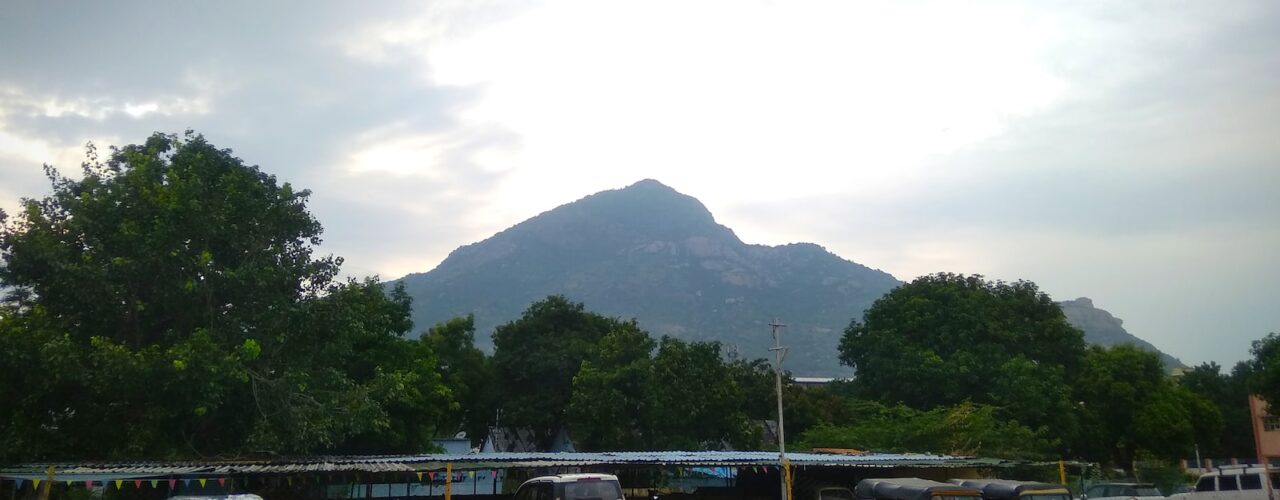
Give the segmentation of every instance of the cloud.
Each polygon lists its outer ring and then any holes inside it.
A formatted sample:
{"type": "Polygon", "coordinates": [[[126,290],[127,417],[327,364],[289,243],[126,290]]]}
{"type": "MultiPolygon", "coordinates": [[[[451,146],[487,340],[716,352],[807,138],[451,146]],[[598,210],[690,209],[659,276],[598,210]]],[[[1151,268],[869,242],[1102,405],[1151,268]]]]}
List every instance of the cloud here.
{"type": "MultiPolygon", "coordinates": [[[[453,232],[503,176],[502,168],[480,165],[517,145],[519,139],[492,123],[463,123],[457,113],[477,97],[477,88],[432,82],[427,61],[364,61],[346,50],[350,38],[393,19],[411,18],[423,14],[417,3],[366,5],[330,3],[289,6],[248,2],[196,5],[149,2],[111,5],[87,4],[74,11],[43,3],[19,3],[0,26],[0,56],[17,68],[0,79],[0,144],[0,205],[11,211],[19,196],[38,196],[47,190],[39,165],[46,162],[75,173],[85,143],[92,140],[102,146],[139,142],[153,131],[179,132],[190,127],[285,181],[315,190],[311,207],[327,228],[324,250],[347,256],[348,273],[400,273],[426,266],[461,236],[453,232]],[[440,241],[425,249],[413,239],[440,241]],[[433,207],[453,207],[446,214],[433,207]]],[[[441,18],[437,24],[446,30],[454,21],[441,18]]]]}
{"type": "Polygon", "coordinates": [[[161,1],[75,5],[29,2],[8,6],[0,30],[0,208],[45,191],[41,162],[75,170],[85,143],[120,144],[140,141],[153,131],[195,130],[286,181],[314,190],[311,207],[327,229],[324,251],[345,255],[348,273],[393,276],[428,269],[455,248],[583,195],[653,177],[700,199],[727,225],[751,242],[818,241],[845,257],[907,277],[944,270],[1033,279],[1060,299],[1087,294],[1125,320],[1131,331],[1192,361],[1241,359],[1248,340],[1280,328],[1280,318],[1255,298],[1280,296],[1277,262],[1259,248],[1275,248],[1280,217],[1280,121],[1280,5],[1262,0],[1223,7],[1202,2],[1145,3],[751,2],[447,2],[266,4],[244,1],[202,5],[161,1]],[[1218,324],[1227,341],[1204,338],[1218,324]]]}

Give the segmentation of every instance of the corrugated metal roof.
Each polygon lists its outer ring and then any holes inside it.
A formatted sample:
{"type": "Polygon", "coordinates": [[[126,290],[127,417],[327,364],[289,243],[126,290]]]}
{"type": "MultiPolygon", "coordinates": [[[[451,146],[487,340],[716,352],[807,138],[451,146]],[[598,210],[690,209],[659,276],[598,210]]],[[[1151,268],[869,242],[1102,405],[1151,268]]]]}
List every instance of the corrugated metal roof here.
{"type": "MultiPolygon", "coordinates": [[[[774,452],[728,451],[642,451],[638,452],[560,453],[489,453],[368,456],[321,456],[252,460],[155,462],[126,462],[26,464],[0,470],[0,478],[40,478],[51,465],[58,475],[93,475],[126,478],[159,476],[204,476],[270,474],[341,473],[404,473],[441,470],[449,463],[459,470],[605,465],[748,466],[777,464],[778,454],[774,452]]],[[[788,458],[793,465],[804,466],[891,467],[990,467],[1012,464],[1006,461],[925,454],[894,454],[872,453],[856,455],[812,453],[789,453],[788,458]]]]}

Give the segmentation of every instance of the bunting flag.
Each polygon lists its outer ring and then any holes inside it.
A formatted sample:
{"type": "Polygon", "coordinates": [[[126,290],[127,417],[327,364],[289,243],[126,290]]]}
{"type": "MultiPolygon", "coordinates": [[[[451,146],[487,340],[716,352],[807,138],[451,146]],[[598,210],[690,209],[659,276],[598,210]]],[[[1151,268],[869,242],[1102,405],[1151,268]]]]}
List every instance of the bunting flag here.
{"type": "Polygon", "coordinates": [[[168,486],[170,490],[172,490],[176,488],[176,484],[177,480],[175,479],[169,479],[168,482],[168,486]]]}
{"type": "Polygon", "coordinates": [[[474,471],[468,471],[468,475],[472,478],[474,479],[476,476],[476,472],[474,471]]]}
{"type": "Polygon", "coordinates": [[[16,479],[15,482],[16,488],[17,490],[21,490],[25,481],[24,479],[16,479]]]}
{"type": "Polygon", "coordinates": [[[492,470],[493,477],[496,479],[498,475],[498,470],[492,470]]]}
{"type": "Polygon", "coordinates": [[[420,482],[422,481],[423,473],[421,472],[416,472],[416,477],[419,483],[420,482]]]}
{"type": "Polygon", "coordinates": [[[292,486],[293,482],[293,478],[294,477],[290,476],[286,478],[287,484],[290,486],[292,486]]]}
{"type": "Polygon", "coordinates": [[[72,486],[73,482],[73,480],[65,480],[66,484],[68,487],[72,486]]]}
{"type": "Polygon", "coordinates": [[[93,489],[95,483],[91,480],[86,480],[84,482],[86,489],[93,489]]]}
{"type": "Polygon", "coordinates": [[[33,490],[38,490],[42,481],[42,479],[33,479],[33,490]]]}
{"type": "Polygon", "coordinates": [[[159,481],[154,479],[150,481],[150,485],[153,489],[158,487],[158,485],[159,481]]]}
{"type": "Polygon", "coordinates": [[[114,481],[117,490],[123,489],[122,488],[123,480],[118,479],[114,481]]]}
{"type": "Polygon", "coordinates": [[[185,487],[189,487],[192,480],[189,478],[185,478],[182,480],[184,488],[185,487]]]}
{"type": "Polygon", "coordinates": [[[430,480],[433,481],[435,480],[435,473],[434,471],[430,471],[426,474],[428,474],[430,480]]]}
{"type": "Polygon", "coordinates": [[[141,489],[143,481],[141,480],[134,480],[134,485],[136,489],[141,489]]]}
{"type": "Polygon", "coordinates": [[[218,478],[218,482],[219,486],[225,486],[226,484],[227,479],[224,477],[222,478],[218,478]]]}
{"type": "Polygon", "coordinates": [[[207,480],[206,478],[199,478],[198,481],[201,488],[204,488],[206,484],[207,480]]]}

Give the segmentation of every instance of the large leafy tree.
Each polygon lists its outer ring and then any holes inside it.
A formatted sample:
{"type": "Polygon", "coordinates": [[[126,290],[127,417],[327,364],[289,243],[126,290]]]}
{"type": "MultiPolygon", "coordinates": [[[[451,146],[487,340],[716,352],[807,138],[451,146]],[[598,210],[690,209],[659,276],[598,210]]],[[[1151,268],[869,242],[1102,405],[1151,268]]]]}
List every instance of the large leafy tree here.
{"type": "Polygon", "coordinates": [[[586,450],[644,450],[649,443],[642,431],[648,427],[646,420],[651,415],[650,386],[653,366],[651,356],[656,344],[648,335],[633,324],[628,323],[606,334],[595,351],[584,362],[574,379],[569,411],[569,424],[580,447],[586,450]]]}
{"type": "Polygon", "coordinates": [[[1253,374],[1249,376],[1251,390],[1274,407],[1280,406],[1280,334],[1270,333],[1265,337],[1252,343],[1251,352],[1254,356],[1250,363],[1253,374]]]}
{"type": "Polygon", "coordinates": [[[855,369],[857,394],[864,398],[926,410],[967,401],[998,406],[1006,416],[1040,431],[1069,437],[1076,427],[1070,395],[1070,374],[1077,373],[1083,364],[1085,348],[1082,333],[1068,324],[1059,307],[1032,282],[1020,281],[1011,283],[987,281],[981,277],[942,273],[921,277],[890,292],[872,305],[861,321],[854,320],[846,330],[839,346],[841,361],[855,369]]]}
{"type": "Polygon", "coordinates": [[[755,428],[742,410],[747,397],[733,379],[731,368],[721,359],[720,344],[716,342],[685,342],[669,337],[663,337],[652,362],[653,371],[648,388],[650,404],[645,430],[651,447],[657,449],[720,449],[727,445],[741,450],[760,446],[760,431],[755,428]]]}
{"type": "Polygon", "coordinates": [[[628,327],[626,322],[586,311],[582,303],[575,303],[562,296],[554,295],[530,305],[520,318],[498,327],[493,334],[495,352],[492,360],[496,375],[503,381],[500,390],[502,416],[500,422],[505,425],[529,428],[547,445],[556,432],[565,426],[574,380],[585,360],[591,357],[599,343],[612,331],[628,327]]]}
{"type": "Polygon", "coordinates": [[[0,230],[0,282],[7,290],[0,325],[0,357],[7,367],[0,393],[9,396],[0,412],[0,446],[10,459],[207,456],[212,454],[291,453],[372,447],[389,451],[425,449],[450,392],[440,383],[431,353],[407,348],[409,298],[399,288],[388,293],[374,280],[337,282],[340,258],[313,256],[322,228],[306,209],[307,191],[297,190],[207,142],[203,137],[189,133],[185,137],[155,134],[143,144],[113,149],[103,162],[91,148],[78,181],[46,166],[53,192],[44,198],[24,200],[21,211],[0,230]]]}
{"type": "Polygon", "coordinates": [[[1223,430],[1218,437],[1197,443],[1204,456],[1227,457],[1249,457],[1256,456],[1252,433],[1239,431],[1242,429],[1249,429],[1251,425],[1248,403],[1249,390],[1247,381],[1252,374],[1252,364],[1248,362],[1240,362],[1228,373],[1223,373],[1222,367],[1215,363],[1208,362],[1187,371],[1178,379],[1178,383],[1195,394],[1209,401],[1218,409],[1223,421],[1223,430]]]}
{"type": "Polygon", "coordinates": [[[1189,456],[1196,442],[1209,442],[1222,431],[1221,415],[1211,402],[1176,384],[1164,372],[1158,355],[1126,344],[1106,348],[1093,345],[1088,352],[1086,365],[1074,392],[1083,406],[1083,418],[1090,431],[1085,438],[1084,453],[1088,458],[1121,467],[1131,472],[1135,460],[1143,452],[1166,460],[1189,456]]]}
{"type": "Polygon", "coordinates": [[[419,340],[438,359],[440,376],[458,403],[446,416],[443,430],[449,431],[463,429],[473,441],[483,436],[494,419],[497,406],[497,382],[490,359],[474,343],[474,316],[455,318],[430,328],[419,340]]]}

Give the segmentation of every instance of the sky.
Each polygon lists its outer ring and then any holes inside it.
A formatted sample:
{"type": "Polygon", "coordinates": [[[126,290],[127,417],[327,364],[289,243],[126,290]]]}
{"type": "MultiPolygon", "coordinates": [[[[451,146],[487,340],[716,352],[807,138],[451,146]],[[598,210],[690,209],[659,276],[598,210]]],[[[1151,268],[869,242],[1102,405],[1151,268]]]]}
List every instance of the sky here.
{"type": "Polygon", "coordinates": [[[1280,2],[1268,1],[928,2],[901,1],[371,2],[58,2],[11,0],[0,6],[0,208],[12,213],[21,198],[47,194],[43,163],[75,173],[90,141],[100,147],[139,143],[152,133],[193,129],[287,182],[313,191],[309,207],[326,228],[322,251],[345,257],[345,273],[393,278],[433,268],[454,249],[585,195],[653,178],[697,198],[748,244],[811,242],[903,280],[942,271],[1033,281],[1057,300],[1086,296],[1124,321],[1127,330],[1192,365],[1211,360],[1228,367],[1248,356],[1249,342],[1280,329],[1280,29],[1280,2]]]}

